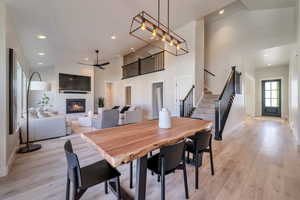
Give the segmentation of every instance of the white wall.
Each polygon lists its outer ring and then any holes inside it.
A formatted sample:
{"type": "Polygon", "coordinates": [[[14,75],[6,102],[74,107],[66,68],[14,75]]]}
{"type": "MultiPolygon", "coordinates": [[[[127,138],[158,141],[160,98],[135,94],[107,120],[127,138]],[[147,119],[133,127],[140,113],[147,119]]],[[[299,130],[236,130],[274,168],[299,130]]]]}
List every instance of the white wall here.
{"type": "Polygon", "coordinates": [[[6,140],[8,129],[7,122],[8,118],[7,113],[8,115],[7,104],[7,80],[6,73],[7,75],[6,60],[6,8],[4,2],[0,1],[0,113],[2,113],[0,116],[0,125],[1,129],[0,136],[0,177],[4,175],[6,175],[7,171],[7,143],[7,138],[6,140]]]}
{"type": "Polygon", "coordinates": [[[289,69],[288,65],[284,66],[277,66],[261,68],[257,68],[255,72],[256,88],[256,104],[255,102],[256,108],[256,116],[261,116],[262,112],[261,113],[262,107],[262,97],[261,84],[262,80],[282,79],[281,80],[281,108],[282,118],[288,119],[289,117],[289,69]]]}
{"type": "Polygon", "coordinates": [[[289,96],[290,96],[289,100],[290,104],[289,109],[289,122],[294,135],[297,141],[298,145],[300,145],[300,107],[299,109],[300,101],[300,85],[299,87],[300,81],[300,59],[299,55],[300,49],[300,5],[298,1],[297,10],[297,45],[296,50],[292,53],[290,61],[289,70],[289,85],[290,91],[289,96]]]}
{"type": "Polygon", "coordinates": [[[152,118],[152,83],[157,82],[163,82],[164,86],[164,106],[170,110],[173,115],[177,115],[176,102],[176,79],[185,76],[190,76],[192,80],[192,83],[195,83],[195,71],[200,70],[200,66],[196,66],[196,38],[197,22],[193,21],[175,31],[180,35],[187,40],[189,47],[190,53],[185,55],[176,57],[167,53],[165,55],[165,70],[163,71],[144,75],[127,79],[121,81],[121,69],[122,61],[117,59],[108,67],[107,71],[96,71],[95,79],[96,97],[104,96],[104,82],[113,82],[114,104],[123,106],[125,103],[125,87],[129,85],[133,88],[131,89],[132,95],[132,105],[141,106],[145,112],[147,118],[152,118]]]}
{"type": "Polygon", "coordinates": [[[294,43],[296,40],[296,29],[295,27],[296,21],[295,17],[296,13],[295,8],[272,9],[266,10],[249,10],[239,5],[239,8],[229,14],[219,18],[216,20],[207,20],[206,27],[206,52],[205,63],[207,68],[212,72],[216,74],[216,78],[208,79],[207,85],[215,94],[219,94],[222,90],[232,66],[239,66],[241,71],[247,71],[247,58],[254,52],[264,49],[294,43]]]}
{"type": "Polygon", "coordinates": [[[0,95],[2,99],[0,102],[1,110],[0,108],[1,117],[0,121],[4,124],[0,125],[2,131],[0,137],[0,162],[0,175],[5,175],[8,171],[9,166],[13,160],[15,153],[16,148],[17,148],[19,143],[18,138],[19,138],[18,133],[14,133],[11,135],[8,134],[8,126],[7,128],[8,120],[8,76],[7,72],[8,68],[8,54],[7,52],[8,48],[14,49],[16,54],[16,59],[20,64],[23,70],[28,77],[29,67],[27,60],[24,55],[23,50],[18,39],[17,33],[14,26],[12,22],[12,17],[4,2],[0,1],[0,57],[1,77],[1,90],[0,88],[1,93],[0,95]]]}
{"type": "Polygon", "coordinates": [[[195,99],[197,105],[200,101],[203,95],[204,91],[204,78],[205,58],[205,23],[204,18],[197,20],[196,33],[196,51],[195,76],[195,99]]]}

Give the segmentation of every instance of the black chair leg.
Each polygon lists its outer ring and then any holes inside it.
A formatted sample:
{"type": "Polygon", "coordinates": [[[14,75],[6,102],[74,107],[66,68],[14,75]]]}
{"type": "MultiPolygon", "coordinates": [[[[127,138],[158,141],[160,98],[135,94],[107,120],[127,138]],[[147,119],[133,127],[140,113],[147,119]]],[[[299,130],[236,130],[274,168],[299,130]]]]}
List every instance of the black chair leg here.
{"type": "Polygon", "coordinates": [[[188,188],[187,178],[186,165],[184,161],[183,166],[183,173],[184,179],[185,193],[186,199],[189,199],[188,188]]]}
{"type": "Polygon", "coordinates": [[[130,189],[134,188],[133,187],[133,162],[130,162],[130,189]]]}
{"type": "Polygon", "coordinates": [[[116,183],[118,196],[118,200],[121,200],[122,198],[121,192],[120,179],[121,178],[117,177],[117,182],[116,183]]]}
{"type": "Polygon", "coordinates": [[[157,176],[157,181],[160,182],[160,175],[157,176]]]}
{"type": "Polygon", "coordinates": [[[213,155],[211,146],[210,145],[209,154],[210,152],[210,156],[211,170],[211,174],[214,175],[214,168],[213,159],[213,155]]]}
{"type": "Polygon", "coordinates": [[[77,195],[77,188],[75,184],[73,184],[72,198],[72,200],[78,200],[77,195]]]}
{"type": "Polygon", "coordinates": [[[161,200],[165,200],[165,176],[162,176],[161,179],[161,200]]]}
{"type": "Polygon", "coordinates": [[[105,194],[108,194],[108,183],[109,182],[105,181],[105,194]]]}
{"type": "Polygon", "coordinates": [[[195,156],[193,156],[195,160],[195,189],[198,189],[199,188],[198,183],[198,179],[199,175],[197,174],[199,174],[198,169],[199,156],[197,152],[196,155],[192,154],[195,156]]]}
{"type": "Polygon", "coordinates": [[[162,157],[161,162],[161,200],[165,200],[165,173],[164,171],[165,167],[164,160],[162,157]]]}
{"type": "Polygon", "coordinates": [[[69,200],[70,198],[70,182],[69,178],[67,178],[66,191],[66,200],[69,200]]]}

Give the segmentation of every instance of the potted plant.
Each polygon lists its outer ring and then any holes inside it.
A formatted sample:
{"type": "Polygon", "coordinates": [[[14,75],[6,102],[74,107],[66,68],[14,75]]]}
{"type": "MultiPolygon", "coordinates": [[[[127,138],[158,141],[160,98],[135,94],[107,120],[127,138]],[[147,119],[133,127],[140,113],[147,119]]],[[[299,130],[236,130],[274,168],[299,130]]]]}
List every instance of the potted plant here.
{"type": "Polygon", "coordinates": [[[104,109],[104,97],[99,97],[98,100],[98,114],[101,115],[104,109]]]}
{"type": "Polygon", "coordinates": [[[40,107],[43,111],[50,107],[52,105],[49,104],[50,98],[44,93],[41,99],[38,104],[39,104],[40,107]]]}

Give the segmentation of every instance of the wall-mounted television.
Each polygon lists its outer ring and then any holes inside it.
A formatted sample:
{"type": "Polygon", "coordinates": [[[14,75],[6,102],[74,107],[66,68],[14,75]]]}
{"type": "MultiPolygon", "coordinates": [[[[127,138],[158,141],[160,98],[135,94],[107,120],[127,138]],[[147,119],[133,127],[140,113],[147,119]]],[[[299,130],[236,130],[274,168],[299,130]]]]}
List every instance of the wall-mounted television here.
{"type": "Polygon", "coordinates": [[[59,91],[65,93],[87,93],[91,91],[91,77],[87,76],[75,75],[69,74],[59,73],[59,91]]]}

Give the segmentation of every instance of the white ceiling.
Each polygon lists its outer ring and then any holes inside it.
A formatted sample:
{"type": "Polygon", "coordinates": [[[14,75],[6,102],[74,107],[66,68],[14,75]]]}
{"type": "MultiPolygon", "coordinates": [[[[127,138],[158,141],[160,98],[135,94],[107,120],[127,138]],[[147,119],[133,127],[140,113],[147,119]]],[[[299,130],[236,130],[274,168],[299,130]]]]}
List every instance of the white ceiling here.
{"type": "MultiPolygon", "coordinates": [[[[26,56],[32,67],[36,66],[38,62],[43,62],[45,67],[55,65],[60,62],[76,63],[86,57],[93,58],[93,50],[99,47],[102,58],[109,59],[119,55],[123,55],[129,53],[131,47],[138,48],[145,45],[128,34],[132,17],[142,10],[144,10],[155,16],[157,15],[157,0],[50,0],[46,1],[36,0],[7,0],[8,8],[15,25],[22,46],[26,56]],[[36,34],[44,34],[49,37],[45,40],[37,40],[36,34]],[[37,52],[45,52],[46,56],[38,56],[37,52]],[[116,40],[109,39],[113,35],[117,36],[116,40]]],[[[172,28],[180,27],[188,22],[198,18],[221,8],[235,0],[187,0],[183,2],[182,0],[170,0],[171,7],[170,20],[172,28]]],[[[162,15],[166,15],[166,0],[162,0],[162,15]]],[[[165,22],[166,18],[162,16],[162,21],[165,22]]]]}
{"type": "Polygon", "coordinates": [[[245,5],[248,9],[252,10],[259,9],[268,9],[283,8],[292,7],[296,6],[298,0],[241,0],[245,5]]]}
{"type": "Polygon", "coordinates": [[[256,53],[251,56],[252,61],[254,62],[257,68],[266,67],[280,66],[289,64],[290,56],[292,52],[295,48],[295,45],[291,44],[292,45],[287,45],[278,47],[274,47],[269,49],[265,49],[260,51],[256,53]]]}

